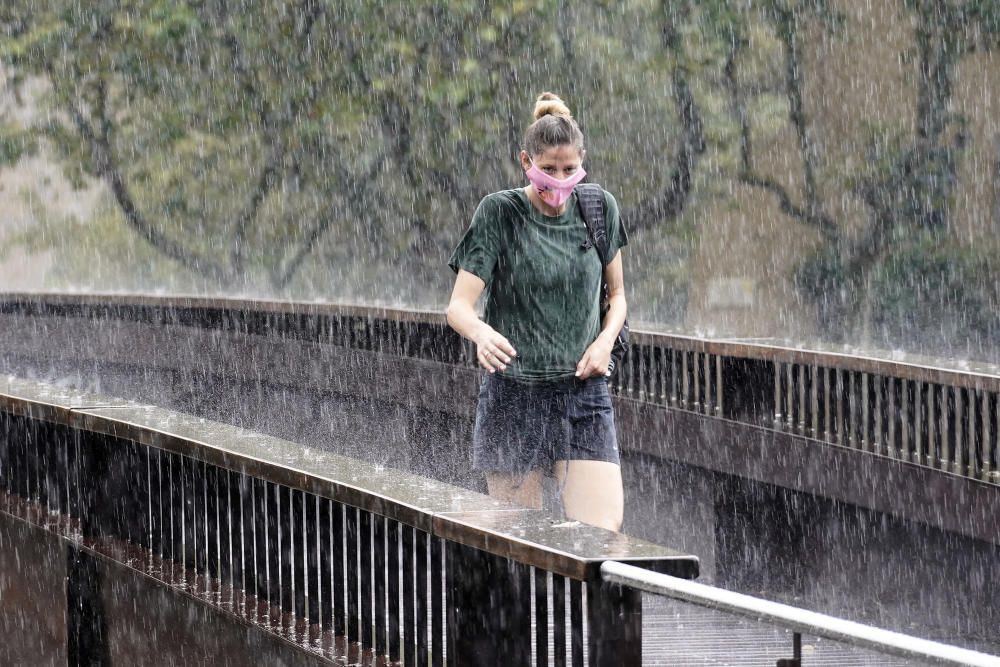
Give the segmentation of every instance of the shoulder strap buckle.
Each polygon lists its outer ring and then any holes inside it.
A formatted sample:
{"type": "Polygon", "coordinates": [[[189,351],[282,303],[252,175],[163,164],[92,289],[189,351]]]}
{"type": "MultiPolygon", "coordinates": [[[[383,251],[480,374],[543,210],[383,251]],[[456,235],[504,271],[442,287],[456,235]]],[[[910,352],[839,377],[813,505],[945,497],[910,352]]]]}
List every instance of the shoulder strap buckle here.
{"type": "Polygon", "coordinates": [[[599,254],[603,265],[607,265],[607,254],[608,246],[605,216],[605,200],[601,186],[594,183],[585,183],[576,186],[577,201],[580,208],[581,214],[588,229],[588,233],[599,254]]]}

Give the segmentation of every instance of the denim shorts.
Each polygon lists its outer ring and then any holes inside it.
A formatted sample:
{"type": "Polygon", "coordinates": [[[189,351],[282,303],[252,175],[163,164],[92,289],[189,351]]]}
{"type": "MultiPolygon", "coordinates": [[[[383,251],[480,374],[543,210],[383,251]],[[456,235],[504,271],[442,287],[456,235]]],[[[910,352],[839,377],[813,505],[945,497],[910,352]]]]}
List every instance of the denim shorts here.
{"type": "Polygon", "coordinates": [[[539,469],[551,471],[556,460],[587,460],[604,461],[620,464],[613,410],[607,382],[604,378],[594,377],[583,380],[571,379],[536,385],[526,384],[495,374],[488,374],[480,387],[473,441],[473,466],[477,470],[517,474],[539,469]]]}

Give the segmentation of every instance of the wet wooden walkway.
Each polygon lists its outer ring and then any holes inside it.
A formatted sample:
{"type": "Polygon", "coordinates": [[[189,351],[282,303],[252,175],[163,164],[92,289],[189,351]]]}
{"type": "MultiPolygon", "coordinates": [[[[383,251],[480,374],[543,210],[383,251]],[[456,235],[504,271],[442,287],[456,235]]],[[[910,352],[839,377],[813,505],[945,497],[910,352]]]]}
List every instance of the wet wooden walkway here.
{"type": "MultiPolygon", "coordinates": [[[[643,600],[643,667],[687,667],[702,666],[749,667],[774,666],[780,658],[792,658],[792,632],[766,624],[682,602],[644,593],[643,600]]],[[[803,664],[812,667],[898,667],[921,665],[925,663],[899,659],[825,639],[802,636],[803,664]]]]}

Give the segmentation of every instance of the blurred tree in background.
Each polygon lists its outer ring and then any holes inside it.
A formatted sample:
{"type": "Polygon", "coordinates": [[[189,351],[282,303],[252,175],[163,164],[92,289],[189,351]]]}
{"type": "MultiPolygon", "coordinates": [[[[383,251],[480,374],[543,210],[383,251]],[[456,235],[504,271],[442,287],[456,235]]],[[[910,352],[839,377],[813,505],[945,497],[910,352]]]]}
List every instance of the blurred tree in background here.
{"type": "Polygon", "coordinates": [[[998,343],[998,248],[966,241],[955,233],[955,203],[975,134],[954,102],[961,64],[994,47],[1000,32],[1000,0],[893,0],[895,17],[910,41],[899,57],[912,78],[913,98],[896,100],[898,117],[877,122],[850,108],[852,139],[837,135],[835,106],[819,82],[831,74],[821,55],[858,29],[858,3],[847,0],[627,0],[620,2],[418,0],[413,2],[98,0],[94,2],[7,0],[0,9],[0,61],[15,92],[42,83],[32,124],[0,119],[0,165],[47,151],[77,186],[101,182],[109,196],[91,220],[45,219],[21,241],[36,250],[57,250],[54,281],[97,288],[191,290],[441,305],[452,280],[443,263],[484,193],[524,183],[515,158],[537,92],[554,89],[568,100],[587,135],[590,176],[617,194],[633,235],[628,267],[634,313],[650,323],[696,327],[700,284],[691,276],[727,209],[760,216],[794,248],[796,260],[759,269],[795,286],[786,299],[827,338],[850,341],[861,332],[869,343],[931,351],[949,348],[948,337],[972,335],[982,346],[998,343]],[[942,317],[957,324],[942,334],[942,317]]]}

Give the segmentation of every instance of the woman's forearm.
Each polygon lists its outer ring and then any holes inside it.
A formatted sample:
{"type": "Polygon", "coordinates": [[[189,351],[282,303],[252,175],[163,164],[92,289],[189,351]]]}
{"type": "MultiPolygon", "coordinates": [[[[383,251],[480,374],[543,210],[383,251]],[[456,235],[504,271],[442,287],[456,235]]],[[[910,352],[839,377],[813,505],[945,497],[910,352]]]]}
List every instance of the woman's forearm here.
{"type": "Polygon", "coordinates": [[[625,323],[627,314],[627,303],[624,294],[614,294],[609,298],[608,305],[608,310],[604,317],[602,324],[602,329],[598,337],[613,346],[619,332],[625,323]]]}
{"type": "Polygon", "coordinates": [[[458,333],[465,338],[477,343],[484,335],[493,329],[480,319],[473,306],[460,300],[453,300],[446,309],[446,316],[448,324],[458,333]]]}

